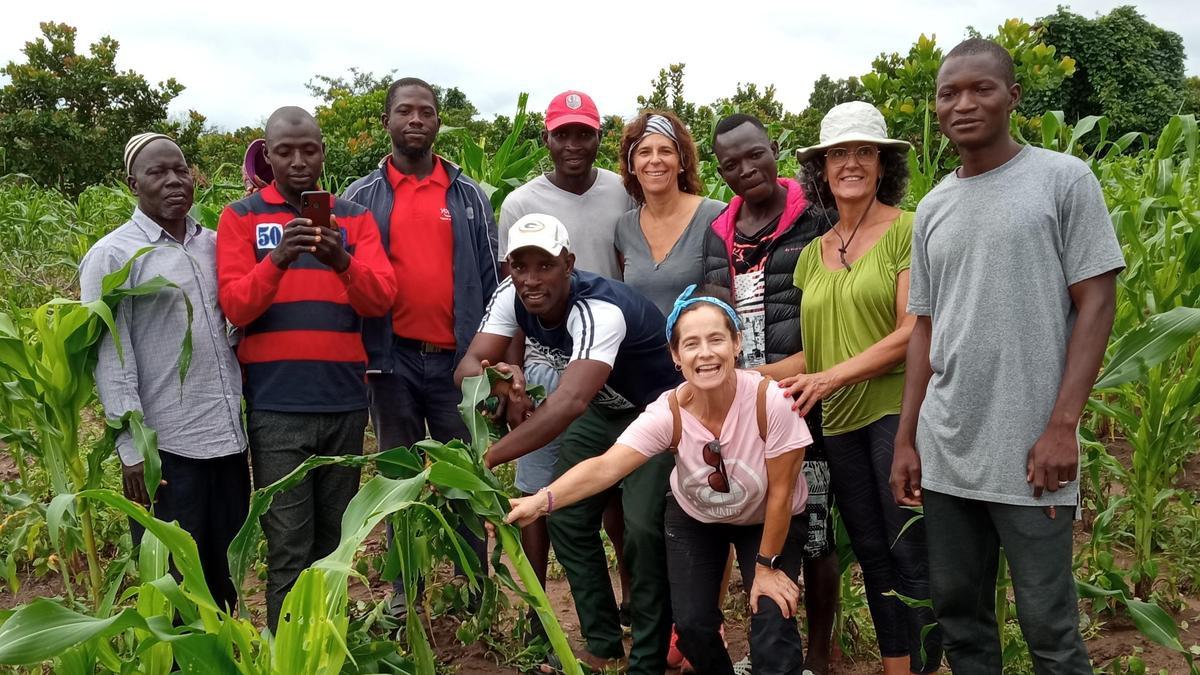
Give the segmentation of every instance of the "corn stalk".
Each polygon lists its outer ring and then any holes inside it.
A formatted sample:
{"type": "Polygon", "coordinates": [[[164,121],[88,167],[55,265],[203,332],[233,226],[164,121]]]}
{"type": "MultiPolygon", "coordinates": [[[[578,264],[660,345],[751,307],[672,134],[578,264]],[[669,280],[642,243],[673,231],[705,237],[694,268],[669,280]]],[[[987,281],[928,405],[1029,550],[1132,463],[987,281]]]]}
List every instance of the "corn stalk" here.
{"type": "MultiPolygon", "coordinates": [[[[124,266],[103,278],[101,298],[87,303],[62,299],[53,300],[17,319],[0,312],[0,376],[6,408],[15,415],[8,425],[22,423],[31,427],[22,436],[24,451],[32,455],[45,470],[54,500],[51,507],[77,523],[87,566],[88,591],[95,609],[101,602],[102,578],[91,508],[85,504],[74,505],[62,497],[100,486],[103,460],[112,452],[111,443],[102,443],[88,453],[79,448],[80,411],[94,399],[93,370],[97,360],[99,342],[105,328],[113,334],[119,356],[125,355],[116,334],[113,313],[118,304],[127,298],[157,293],[176,285],[159,276],[133,288],[125,287],[135,260],[155,250],[148,247],[137,252],[124,266]]],[[[187,308],[188,321],[178,363],[181,383],[185,375],[190,354],[191,303],[181,294],[187,308]]],[[[61,559],[67,559],[76,549],[70,536],[58,547],[57,527],[51,534],[61,559]]],[[[156,456],[156,449],[149,446],[152,435],[134,434],[142,454],[156,456]]],[[[158,477],[154,475],[153,488],[157,487],[158,477]]]]}

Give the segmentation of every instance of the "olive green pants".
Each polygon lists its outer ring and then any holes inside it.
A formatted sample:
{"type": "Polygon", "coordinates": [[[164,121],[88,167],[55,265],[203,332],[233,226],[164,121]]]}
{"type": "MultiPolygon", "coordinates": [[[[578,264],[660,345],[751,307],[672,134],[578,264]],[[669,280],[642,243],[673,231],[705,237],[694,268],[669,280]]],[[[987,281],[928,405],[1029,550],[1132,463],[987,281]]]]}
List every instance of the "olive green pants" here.
{"type": "MultiPolygon", "coordinates": [[[[661,675],[665,670],[671,623],[669,585],[667,580],[663,520],[669,476],[674,465],[673,456],[666,454],[654,458],[625,479],[621,488],[625,519],[625,559],[632,577],[630,604],[632,635],[628,673],[661,675]]],[[[588,652],[601,658],[620,658],[624,653],[616,599],[612,590],[607,561],[599,533],[610,492],[604,492],[553,512],[548,519],[550,537],[557,559],[566,572],[588,652]]],[[[563,433],[555,472],[558,477],[580,462],[605,452],[640,412],[636,411],[611,411],[592,406],[563,433]]]]}

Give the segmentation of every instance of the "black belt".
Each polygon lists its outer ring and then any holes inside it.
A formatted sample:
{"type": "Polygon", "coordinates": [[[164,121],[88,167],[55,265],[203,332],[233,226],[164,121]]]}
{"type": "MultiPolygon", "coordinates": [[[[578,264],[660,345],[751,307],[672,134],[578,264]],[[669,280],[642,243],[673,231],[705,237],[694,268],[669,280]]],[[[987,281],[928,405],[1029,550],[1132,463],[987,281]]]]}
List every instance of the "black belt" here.
{"type": "Polygon", "coordinates": [[[432,343],[396,336],[394,336],[393,343],[395,346],[408,349],[413,349],[422,353],[432,354],[443,353],[453,353],[456,349],[442,347],[432,343]]]}

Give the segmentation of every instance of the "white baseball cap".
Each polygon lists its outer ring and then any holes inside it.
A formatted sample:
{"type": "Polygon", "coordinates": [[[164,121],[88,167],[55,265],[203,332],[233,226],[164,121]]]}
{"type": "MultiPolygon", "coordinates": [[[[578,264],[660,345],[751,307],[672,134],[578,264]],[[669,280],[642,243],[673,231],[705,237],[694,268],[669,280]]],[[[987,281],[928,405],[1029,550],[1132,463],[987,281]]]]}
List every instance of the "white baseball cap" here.
{"type": "Polygon", "coordinates": [[[516,249],[528,247],[537,247],[555,256],[559,255],[562,251],[570,249],[569,237],[566,229],[562,222],[552,215],[534,213],[525,215],[513,224],[510,229],[505,257],[509,258],[516,249]]]}
{"type": "Polygon", "coordinates": [[[905,150],[911,145],[905,141],[888,138],[886,123],[883,116],[875,106],[863,101],[851,101],[834,106],[824,117],[821,123],[819,144],[796,150],[797,159],[802,162],[821,151],[840,144],[854,142],[870,143],[882,147],[892,147],[905,150]]]}

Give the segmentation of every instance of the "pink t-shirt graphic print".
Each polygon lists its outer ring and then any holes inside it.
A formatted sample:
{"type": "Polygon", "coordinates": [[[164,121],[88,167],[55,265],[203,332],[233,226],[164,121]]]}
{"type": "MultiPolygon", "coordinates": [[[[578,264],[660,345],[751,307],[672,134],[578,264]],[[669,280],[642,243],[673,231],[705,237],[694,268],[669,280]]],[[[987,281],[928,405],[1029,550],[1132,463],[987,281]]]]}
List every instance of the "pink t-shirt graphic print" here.
{"type": "MultiPolygon", "coordinates": [[[[719,440],[730,488],[728,493],[717,492],[709,486],[708,476],[715,470],[703,460],[703,446],[714,438],[696,417],[681,408],[681,434],[675,468],[670,479],[672,492],[682,509],[692,517],[703,522],[745,525],[763,523],[767,493],[766,460],[812,444],[812,438],[804,420],[791,409],[791,402],[778,387],[769,386],[765,392],[768,424],[766,443],[759,436],[757,412],[757,391],[761,375],[754,371],[738,370],[737,375],[737,390],[734,401],[723,424],[719,440]]],[[[654,456],[667,451],[672,436],[672,418],[668,401],[669,390],[648,406],[643,414],[629,426],[617,441],[647,456],[654,456]]],[[[807,499],[807,485],[801,472],[794,487],[792,514],[802,513],[807,499]]]]}

